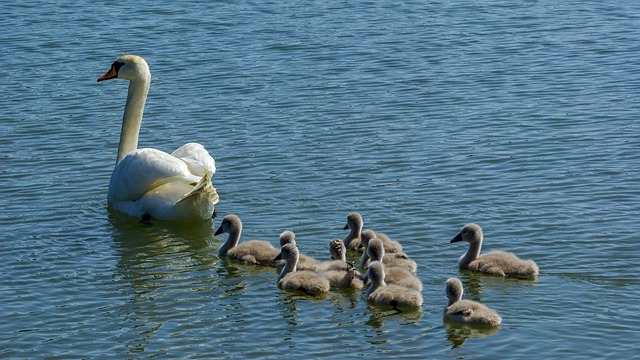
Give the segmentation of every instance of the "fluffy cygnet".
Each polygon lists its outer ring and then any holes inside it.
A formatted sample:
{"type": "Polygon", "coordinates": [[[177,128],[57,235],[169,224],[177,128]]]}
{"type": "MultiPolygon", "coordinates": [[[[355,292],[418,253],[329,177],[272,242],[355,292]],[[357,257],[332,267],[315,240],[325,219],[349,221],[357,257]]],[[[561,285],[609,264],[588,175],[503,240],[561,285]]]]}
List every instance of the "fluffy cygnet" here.
{"type": "Polygon", "coordinates": [[[344,230],[350,230],[349,234],[345,237],[343,241],[348,250],[355,251],[363,251],[360,248],[361,239],[361,235],[364,222],[361,216],[358,212],[352,212],[347,215],[347,222],[345,226],[344,225],[344,230]]]}
{"type": "Polygon", "coordinates": [[[275,257],[274,261],[284,259],[286,263],[278,279],[278,286],[286,290],[301,291],[310,294],[317,294],[329,291],[330,287],[330,281],[323,275],[313,271],[297,271],[297,265],[299,257],[299,253],[295,244],[286,244],[281,247],[280,253],[275,257]]]}
{"type": "MultiPolygon", "coordinates": [[[[297,271],[303,270],[316,271],[317,267],[321,262],[313,258],[302,253],[299,253],[299,260],[297,266],[297,271]]],[[[288,230],[281,233],[279,240],[280,248],[284,245],[289,243],[293,244],[297,246],[295,238],[295,234],[291,231],[288,230]]],[[[284,266],[285,262],[284,260],[280,260],[276,262],[277,271],[281,271],[284,266]]]]}
{"type": "Polygon", "coordinates": [[[475,301],[462,299],[463,291],[463,286],[461,281],[457,278],[449,278],[446,283],[446,294],[448,298],[448,305],[444,311],[444,317],[451,320],[467,324],[480,325],[491,325],[495,326],[500,325],[502,320],[497,312],[480,303],[475,301]]]}
{"type": "Polygon", "coordinates": [[[383,243],[385,253],[402,253],[402,247],[399,242],[390,240],[387,236],[381,233],[377,233],[370,229],[362,231],[361,238],[361,247],[363,248],[363,252],[360,264],[362,268],[366,267],[369,261],[369,256],[366,249],[370,240],[376,238],[380,239],[383,243]]]}
{"type": "Polygon", "coordinates": [[[500,251],[495,251],[480,255],[483,239],[483,231],[479,225],[471,223],[465,225],[457,235],[450,241],[450,243],[464,241],[469,243],[468,250],[460,257],[458,262],[459,268],[499,276],[505,276],[521,278],[531,278],[537,276],[539,272],[538,265],[532,260],[522,260],[512,253],[500,251]]]}
{"type": "Polygon", "coordinates": [[[343,241],[339,239],[335,238],[329,242],[329,252],[332,260],[330,261],[321,262],[317,267],[316,270],[320,272],[323,272],[331,270],[338,270],[345,271],[349,269],[349,265],[352,265],[346,262],[346,248],[343,241]]]}
{"type": "Polygon", "coordinates": [[[238,244],[242,231],[242,223],[239,217],[233,214],[229,214],[224,217],[214,235],[225,233],[229,234],[227,239],[218,251],[218,257],[227,257],[245,262],[250,264],[275,266],[274,258],[280,253],[273,245],[266,241],[258,240],[252,240],[238,244]]]}
{"type": "Polygon", "coordinates": [[[371,262],[367,271],[367,276],[371,283],[366,295],[368,301],[381,305],[393,306],[398,308],[409,307],[418,307],[422,306],[423,300],[421,293],[413,289],[408,288],[396,285],[386,284],[384,279],[385,277],[385,268],[384,264],[378,261],[371,262]]]}
{"type": "MultiPolygon", "coordinates": [[[[381,261],[388,267],[394,266],[403,267],[413,273],[417,272],[417,263],[409,258],[405,253],[394,253],[386,254],[383,245],[382,240],[375,238],[370,240],[366,250],[369,256],[369,261],[381,261]]],[[[361,264],[365,268],[367,264],[361,264]]]]}
{"type": "Polygon", "coordinates": [[[331,270],[320,272],[323,276],[329,280],[330,286],[332,288],[342,288],[361,289],[364,287],[364,283],[362,279],[362,275],[358,272],[352,264],[344,262],[347,266],[347,270],[331,270]]]}

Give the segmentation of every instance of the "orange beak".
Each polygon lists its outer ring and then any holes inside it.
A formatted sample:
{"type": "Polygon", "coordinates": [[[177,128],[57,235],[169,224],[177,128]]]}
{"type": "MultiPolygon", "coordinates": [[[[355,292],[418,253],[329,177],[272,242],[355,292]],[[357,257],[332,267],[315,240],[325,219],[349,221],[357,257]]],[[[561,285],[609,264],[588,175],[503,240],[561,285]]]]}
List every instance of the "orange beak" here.
{"type": "Polygon", "coordinates": [[[112,65],[109,71],[104,74],[97,79],[97,82],[99,82],[110,79],[117,78],[118,75],[116,70],[114,66],[112,65]]]}

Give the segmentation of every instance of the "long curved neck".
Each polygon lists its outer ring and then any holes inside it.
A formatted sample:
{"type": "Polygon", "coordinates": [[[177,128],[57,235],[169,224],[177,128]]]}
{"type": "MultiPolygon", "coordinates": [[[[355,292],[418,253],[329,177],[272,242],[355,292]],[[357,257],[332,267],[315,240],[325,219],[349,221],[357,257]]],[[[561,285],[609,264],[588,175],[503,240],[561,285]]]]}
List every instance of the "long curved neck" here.
{"type": "Polygon", "coordinates": [[[363,226],[355,226],[354,228],[350,228],[350,233],[345,237],[343,241],[346,247],[347,246],[348,246],[352,240],[356,239],[361,237],[362,227],[363,226]]]}
{"type": "Polygon", "coordinates": [[[147,76],[140,79],[131,80],[129,85],[127,99],[124,112],[117,158],[117,164],[129,153],[137,149],[139,133],[143,116],[144,109],[150,85],[151,76],[147,76]]]}
{"type": "Polygon", "coordinates": [[[285,277],[285,276],[291,272],[295,272],[297,269],[297,264],[299,259],[299,255],[296,255],[286,260],[285,266],[284,266],[278,279],[278,281],[279,281],[285,277]]]}
{"type": "Polygon", "coordinates": [[[234,231],[230,232],[228,237],[224,244],[219,248],[218,252],[218,256],[226,256],[228,251],[236,247],[239,241],[241,235],[242,229],[243,228],[239,227],[234,231]]]}
{"type": "Polygon", "coordinates": [[[466,268],[470,262],[478,258],[481,250],[482,244],[482,237],[477,241],[469,243],[469,246],[465,254],[461,256],[458,263],[460,268],[466,268]]]}

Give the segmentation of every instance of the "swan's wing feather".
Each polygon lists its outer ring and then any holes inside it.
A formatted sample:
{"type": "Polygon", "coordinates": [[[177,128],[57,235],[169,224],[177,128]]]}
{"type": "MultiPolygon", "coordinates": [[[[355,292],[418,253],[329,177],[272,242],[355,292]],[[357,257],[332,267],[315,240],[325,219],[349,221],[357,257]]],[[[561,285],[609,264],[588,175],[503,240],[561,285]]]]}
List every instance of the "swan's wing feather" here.
{"type": "Polygon", "coordinates": [[[209,172],[213,175],[216,171],[215,160],[210,155],[203,145],[196,143],[188,143],[173,151],[171,155],[183,161],[187,166],[191,174],[202,177],[205,173],[209,172]]]}
{"type": "Polygon", "coordinates": [[[109,190],[109,201],[134,201],[140,198],[147,192],[170,181],[174,181],[178,178],[184,178],[185,181],[193,181],[197,182],[198,178],[189,179],[191,176],[185,163],[171,155],[155,149],[139,149],[130,153],[117,164],[112,175],[109,190]]]}

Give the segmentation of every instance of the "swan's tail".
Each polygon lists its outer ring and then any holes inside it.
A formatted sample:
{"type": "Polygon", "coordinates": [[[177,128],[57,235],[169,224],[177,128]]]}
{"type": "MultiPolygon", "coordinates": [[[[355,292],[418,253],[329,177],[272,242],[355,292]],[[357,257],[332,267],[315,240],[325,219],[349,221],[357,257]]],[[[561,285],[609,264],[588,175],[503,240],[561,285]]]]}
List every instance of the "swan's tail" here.
{"type": "Polygon", "coordinates": [[[200,209],[198,211],[209,213],[213,213],[213,205],[217,204],[219,200],[218,194],[211,181],[211,172],[207,171],[205,174],[190,192],[186,194],[175,203],[178,205],[188,203],[192,203],[195,209],[200,209]]]}

